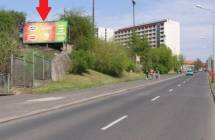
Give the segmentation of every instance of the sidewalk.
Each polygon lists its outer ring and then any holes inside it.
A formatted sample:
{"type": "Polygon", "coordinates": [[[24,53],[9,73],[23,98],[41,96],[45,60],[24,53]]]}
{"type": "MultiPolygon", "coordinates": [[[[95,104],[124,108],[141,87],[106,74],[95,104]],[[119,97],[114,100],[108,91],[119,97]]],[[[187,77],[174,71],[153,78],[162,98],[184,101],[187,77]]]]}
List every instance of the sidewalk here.
{"type": "Polygon", "coordinates": [[[128,82],[121,83],[117,84],[109,85],[87,89],[77,91],[67,92],[61,92],[49,94],[39,95],[38,94],[32,95],[28,95],[4,96],[0,97],[0,123],[1,123],[16,119],[34,115],[66,107],[76,104],[95,99],[103,97],[121,93],[131,89],[135,89],[140,88],[144,86],[156,84],[156,83],[171,79],[176,78],[176,75],[164,75],[158,80],[150,80],[152,81],[143,80],[128,82]]]}

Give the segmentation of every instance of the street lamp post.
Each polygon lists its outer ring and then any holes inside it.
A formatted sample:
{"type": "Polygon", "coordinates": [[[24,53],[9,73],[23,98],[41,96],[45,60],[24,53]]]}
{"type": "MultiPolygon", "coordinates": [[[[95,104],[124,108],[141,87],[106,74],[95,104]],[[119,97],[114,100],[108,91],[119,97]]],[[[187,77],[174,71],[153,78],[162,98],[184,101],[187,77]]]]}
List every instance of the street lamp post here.
{"type": "Polygon", "coordinates": [[[93,0],[92,13],[92,18],[93,26],[95,29],[95,0],[93,0]]]}
{"type": "Polygon", "coordinates": [[[135,9],[136,1],[134,0],[132,0],[133,8],[133,27],[135,27],[135,9]]]}
{"type": "Polygon", "coordinates": [[[212,83],[215,83],[215,75],[214,74],[215,70],[215,66],[214,62],[215,58],[215,28],[214,17],[215,11],[211,9],[204,7],[201,5],[196,5],[196,7],[202,9],[206,11],[209,11],[212,15],[213,25],[212,26],[213,30],[212,28],[213,34],[213,49],[212,54],[213,52],[212,57],[212,62],[213,60],[212,67],[212,83]]]}
{"type": "MultiPolygon", "coordinates": [[[[133,12],[133,34],[135,31],[135,24],[136,26],[135,19],[135,9],[136,1],[134,0],[132,0],[133,12]]],[[[138,61],[137,63],[138,59],[137,61],[138,57],[138,56],[139,55],[135,54],[135,58],[136,68],[138,64],[138,61]]]]}
{"type": "MultiPolygon", "coordinates": [[[[212,56],[209,56],[207,62],[207,69],[210,71],[212,71],[212,67],[213,63],[212,56]]],[[[207,39],[207,37],[200,37],[201,40],[203,40],[207,39]]]]}

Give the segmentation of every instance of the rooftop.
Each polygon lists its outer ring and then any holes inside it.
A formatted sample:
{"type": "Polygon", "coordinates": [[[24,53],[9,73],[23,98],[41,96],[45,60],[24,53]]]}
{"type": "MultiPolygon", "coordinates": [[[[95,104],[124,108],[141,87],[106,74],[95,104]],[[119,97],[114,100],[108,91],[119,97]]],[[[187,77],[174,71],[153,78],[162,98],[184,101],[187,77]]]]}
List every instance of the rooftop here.
{"type": "Polygon", "coordinates": [[[193,65],[194,63],[195,62],[191,60],[188,60],[184,61],[184,64],[187,65],[193,65]]]}
{"type": "Polygon", "coordinates": [[[161,19],[163,20],[159,20],[145,23],[138,25],[134,26],[136,27],[131,26],[119,29],[115,32],[118,32],[128,30],[130,30],[136,28],[140,28],[144,26],[151,25],[155,24],[162,23],[169,21],[173,21],[169,19],[161,19]]]}

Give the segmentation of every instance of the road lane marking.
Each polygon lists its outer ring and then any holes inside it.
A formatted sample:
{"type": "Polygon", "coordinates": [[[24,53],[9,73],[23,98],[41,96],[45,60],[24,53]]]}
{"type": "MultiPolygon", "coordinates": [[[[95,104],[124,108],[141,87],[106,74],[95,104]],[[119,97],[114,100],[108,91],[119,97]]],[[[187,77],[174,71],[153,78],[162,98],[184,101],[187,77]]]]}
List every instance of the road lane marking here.
{"type": "Polygon", "coordinates": [[[160,96],[158,96],[154,98],[151,100],[153,102],[160,98],[160,96]]]}
{"type": "Polygon", "coordinates": [[[185,82],[187,81],[183,81],[183,84],[187,83],[185,82]]]}
{"type": "Polygon", "coordinates": [[[173,89],[169,89],[169,92],[173,92],[173,89]]]}
{"type": "Polygon", "coordinates": [[[119,91],[121,90],[111,91],[113,92],[104,93],[100,95],[95,96],[83,99],[68,103],[65,103],[58,106],[46,108],[39,110],[37,110],[33,112],[25,113],[20,115],[10,116],[12,117],[7,117],[0,119],[0,124],[3,123],[9,122],[11,121],[18,120],[22,118],[26,118],[32,116],[33,116],[44,113],[54,111],[65,108],[70,107],[74,105],[83,103],[98,99],[100,99],[105,97],[116,96],[114,95],[129,94],[126,92],[123,93],[123,91],[126,91],[139,88],[140,87],[150,86],[158,84],[163,82],[170,81],[174,79],[180,78],[181,77],[185,75],[183,74],[178,76],[169,78],[162,80],[156,81],[158,82],[153,82],[150,84],[143,84],[145,85],[140,84],[140,86],[136,87],[130,87],[126,89],[119,91]]]}
{"type": "Polygon", "coordinates": [[[52,101],[61,100],[65,98],[63,97],[49,97],[47,98],[42,98],[29,100],[26,101],[27,103],[32,102],[47,102],[52,101]]]}
{"type": "Polygon", "coordinates": [[[124,116],[111,123],[106,126],[100,129],[103,131],[104,131],[115,125],[128,117],[127,115],[125,116],[124,116]]]}
{"type": "Polygon", "coordinates": [[[181,87],[181,84],[176,85],[179,87],[181,87]]]}
{"type": "Polygon", "coordinates": [[[163,80],[159,80],[152,83],[141,85],[143,84],[129,88],[128,90],[133,89],[135,89],[143,87],[155,85],[160,83],[168,81],[179,78],[185,75],[181,75],[177,76],[173,78],[168,78],[163,80]]]}

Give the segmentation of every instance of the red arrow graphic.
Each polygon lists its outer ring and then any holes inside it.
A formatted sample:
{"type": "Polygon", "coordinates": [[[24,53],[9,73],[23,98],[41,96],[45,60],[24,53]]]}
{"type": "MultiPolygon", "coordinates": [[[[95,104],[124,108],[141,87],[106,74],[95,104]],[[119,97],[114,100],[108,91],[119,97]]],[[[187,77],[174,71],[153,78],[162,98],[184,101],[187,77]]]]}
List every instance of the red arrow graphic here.
{"type": "Polygon", "coordinates": [[[50,0],[39,0],[39,7],[36,8],[38,12],[39,13],[41,18],[42,18],[43,21],[45,21],[48,15],[52,8],[50,7],[49,6],[49,2],[48,1],[50,0]]]}

